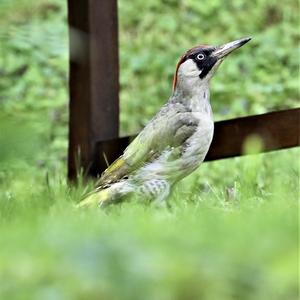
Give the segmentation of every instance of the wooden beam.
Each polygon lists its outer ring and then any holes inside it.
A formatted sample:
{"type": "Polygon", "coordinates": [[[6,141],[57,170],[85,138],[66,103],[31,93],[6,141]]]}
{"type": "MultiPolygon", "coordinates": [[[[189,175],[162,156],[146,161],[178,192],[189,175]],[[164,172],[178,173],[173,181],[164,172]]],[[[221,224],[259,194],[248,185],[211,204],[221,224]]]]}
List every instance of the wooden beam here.
{"type": "Polygon", "coordinates": [[[282,149],[299,146],[300,128],[300,108],[292,109],[267,113],[266,114],[256,115],[239,118],[217,122],[215,124],[215,131],[212,144],[205,160],[207,161],[220,159],[243,155],[243,146],[247,138],[254,135],[260,138],[262,142],[263,152],[282,149]]]}
{"type": "Polygon", "coordinates": [[[94,163],[96,154],[96,142],[100,140],[106,140],[118,137],[119,123],[119,84],[118,41],[117,0],[68,0],[68,16],[70,39],[70,77],[69,81],[70,97],[69,147],[68,164],[68,177],[73,180],[81,167],[87,175],[93,175],[97,171],[94,163]]]}
{"type": "MultiPolygon", "coordinates": [[[[282,149],[299,146],[300,144],[300,108],[273,112],[268,113],[221,121],[215,123],[215,131],[213,140],[209,151],[206,157],[205,161],[209,161],[243,155],[243,145],[247,138],[254,135],[261,139],[263,146],[263,152],[282,149]]],[[[130,137],[126,137],[100,142],[99,140],[98,147],[97,165],[99,174],[106,168],[106,164],[103,153],[105,154],[109,164],[113,162],[123,151],[128,144],[135,136],[130,137]]]]}

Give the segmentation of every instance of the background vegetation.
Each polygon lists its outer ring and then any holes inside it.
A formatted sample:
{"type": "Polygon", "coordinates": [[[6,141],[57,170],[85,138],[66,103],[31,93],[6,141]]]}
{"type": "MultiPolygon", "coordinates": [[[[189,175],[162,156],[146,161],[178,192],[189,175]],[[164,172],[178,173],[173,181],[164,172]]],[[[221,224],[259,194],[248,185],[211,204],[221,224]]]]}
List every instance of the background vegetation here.
{"type": "MultiPolygon", "coordinates": [[[[198,171],[180,184],[170,199],[171,210],[160,210],[134,202],[110,208],[108,212],[96,211],[79,212],[73,210],[72,204],[79,200],[86,187],[68,188],[65,181],[66,163],[68,108],[67,78],[68,72],[68,45],[66,0],[0,0],[0,251],[0,298],[7,299],[252,299],[298,299],[298,240],[299,148],[203,164],[198,171]]],[[[299,106],[299,9],[297,1],[279,1],[163,0],[119,0],[120,31],[121,89],[121,134],[136,133],[170,96],[172,76],[178,57],[188,48],[201,43],[218,44],[245,36],[253,36],[253,41],[224,62],[212,84],[211,100],[216,119],[221,119],[299,106]]]]}

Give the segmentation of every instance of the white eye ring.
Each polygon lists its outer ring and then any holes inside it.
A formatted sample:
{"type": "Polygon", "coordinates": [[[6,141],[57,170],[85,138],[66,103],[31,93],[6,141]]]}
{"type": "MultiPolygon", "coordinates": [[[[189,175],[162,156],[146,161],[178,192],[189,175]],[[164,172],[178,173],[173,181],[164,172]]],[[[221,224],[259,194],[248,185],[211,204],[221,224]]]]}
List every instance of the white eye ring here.
{"type": "Polygon", "coordinates": [[[205,55],[201,53],[197,55],[197,59],[199,60],[203,60],[205,57],[205,55]]]}

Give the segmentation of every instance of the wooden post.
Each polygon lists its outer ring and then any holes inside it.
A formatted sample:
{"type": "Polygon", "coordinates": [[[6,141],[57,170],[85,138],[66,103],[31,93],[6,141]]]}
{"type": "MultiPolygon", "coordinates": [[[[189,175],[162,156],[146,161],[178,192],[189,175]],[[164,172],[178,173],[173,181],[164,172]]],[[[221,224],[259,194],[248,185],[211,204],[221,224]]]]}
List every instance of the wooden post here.
{"type": "MultiPolygon", "coordinates": [[[[118,138],[119,122],[119,77],[117,0],[68,0],[68,17],[70,37],[70,77],[69,81],[70,97],[69,145],[68,162],[68,178],[73,180],[81,167],[87,175],[94,175],[100,167],[96,165],[97,160],[96,147],[96,141],[118,138]]],[[[113,152],[111,155],[116,156],[113,152]]]]}

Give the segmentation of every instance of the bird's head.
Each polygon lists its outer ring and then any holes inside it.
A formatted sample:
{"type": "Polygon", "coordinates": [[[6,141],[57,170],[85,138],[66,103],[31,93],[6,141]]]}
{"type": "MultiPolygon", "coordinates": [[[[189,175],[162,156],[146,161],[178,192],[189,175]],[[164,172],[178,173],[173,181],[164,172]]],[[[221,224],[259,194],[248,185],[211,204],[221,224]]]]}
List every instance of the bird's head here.
{"type": "Polygon", "coordinates": [[[182,90],[193,90],[193,89],[203,85],[207,85],[209,81],[212,77],[218,67],[226,56],[236,49],[242,46],[252,38],[244,38],[219,46],[199,45],[187,51],[180,59],[177,65],[176,71],[174,76],[173,85],[173,89],[174,91],[178,88],[182,90]]]}

